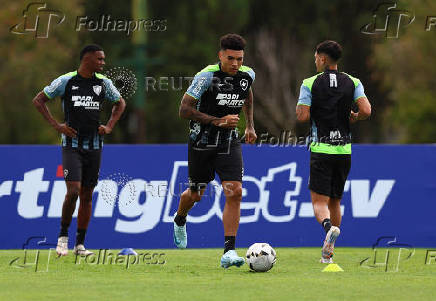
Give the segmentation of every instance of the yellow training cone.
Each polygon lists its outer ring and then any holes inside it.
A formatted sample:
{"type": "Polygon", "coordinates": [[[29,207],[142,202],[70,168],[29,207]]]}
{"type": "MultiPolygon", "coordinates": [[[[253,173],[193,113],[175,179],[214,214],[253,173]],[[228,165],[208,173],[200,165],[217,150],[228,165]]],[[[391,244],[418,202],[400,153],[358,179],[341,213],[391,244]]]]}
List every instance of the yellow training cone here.
{"type": "Polygon", "coordinates": [[[330,264],[321,271],[323,272],[343,272],[344,270],[337,264],[330,264]]]}

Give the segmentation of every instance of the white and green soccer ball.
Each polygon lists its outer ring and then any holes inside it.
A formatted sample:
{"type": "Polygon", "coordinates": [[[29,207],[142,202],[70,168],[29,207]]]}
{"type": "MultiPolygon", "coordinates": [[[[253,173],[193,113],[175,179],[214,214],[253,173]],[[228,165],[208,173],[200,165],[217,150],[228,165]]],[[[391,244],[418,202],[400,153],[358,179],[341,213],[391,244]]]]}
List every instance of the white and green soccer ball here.
{"type": "Polygon", "coordinates": [[[255,243],[249,247],[246,254],[246,261],[252,271],[259,272],[265,272],[271,269],[274,265],[276,261],[276,253],[274,249],[267,243],[255,243]]]}

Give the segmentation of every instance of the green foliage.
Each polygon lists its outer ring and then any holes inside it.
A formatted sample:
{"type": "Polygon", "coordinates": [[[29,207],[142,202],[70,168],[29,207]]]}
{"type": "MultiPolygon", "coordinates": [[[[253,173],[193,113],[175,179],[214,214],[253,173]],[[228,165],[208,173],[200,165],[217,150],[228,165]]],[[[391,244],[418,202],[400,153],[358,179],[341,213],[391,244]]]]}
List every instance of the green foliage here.
{"type": "MultiPolygon", "coordinates": [[[[48,1],[48,8],[55,8],[66,14],[65,22],[51,30],[48,38],[35,38],[34,34],[17,35],[9,33],[9,29],[12,25],[22,22],[22,12],[25,8],[24,3],[10,2],[4,3],[0,14],[0,44],[0,57],[2,57],[0,77],[1,94],[0,109],[0,142],[10,144],[21,143],[25,144],[58,143],[59,135],[50,127],[32,105],[32,98],[46,85],[60,75],[75,69],[78,59],[78,36],[73,33],[75,16],[83,13],[79,1],[73,0],[65,2],[48,1]]],[[[58,120],[62,120],[60,103],[57,99],[49,107],[58,120]]]]}
{"type": "MultiPolygon", "coordinates": [[[[431,103],[435,93],[434,48],[435,29],[429,32],[424,30],[427,15],[436,15],[436,4],[430,1],[420,0],[399,1],[398,8],[415,12],[416,20],[409,26],[402,29],[398,40],[360,33],[360,28],[373,20],[373,12],[377,4],[373,1],[355,1],[339,0],[322,3],[314,0],[299,2],[272,0],[233,0],[147,1],[146,19],[166,20],[167,30],[147,33],[147,45],[142,49],[135,49],[131,36],[123,32],[75,31],[76,17],[85,15],[97,21],[104,14],[116,19],[133,19],[132,1],[120,3],[101,0],[87,1],[48,1],[48,8],[62,11],[66,17],[64,23],[51,29],[48,39],[36,39],[33,34],[17,35],[8,32],[12,25],[21,22],[26,3],[6,2],[0,12],[0,56],[0,83],[1,87],[0,114],[0,143],[18,143],[27,144],[58,143],[59,136],[32,106],[31,99],[56,77],[78,67],[78,51],[86,43],[98,43],[106,50],[106,70],[120,65],[135,72],[140,82],[145,83],[147,77],[153,77],[157,82],[154,90],[151,86],[127,100],[127,108],[113,133],[105,140],[110,143],[185,143],[187,138],[188,121],[178,118],[179,103],[189,84],[187,77],[192,77],[205,66],[217,61],[219,36],[231,32],[242,34],[248,41],[245,62],[256,71],[254,90],[255,124],[258,134],[267,130],[295,130],[294,109],[301,81],[315,73],[313,54],[316,44],[326,39],[335,39],[343,45],[344,53],[339,65],[339,69],[361,79],[373,108],[371,120],[354,126],[354,141],[359,142],[405,142],[412,143],[433,142],[436,137],[436,128],[432,123],[436,116],[436,109],[431,103]],[[271,43],[269,50],[262,48],[262,39],[271,43]],[[141,67],[139,59],[145,59],[145,64],[141,67]],[[159,80],[163,85],[159,90],[159,80]]],[[[59,121],[63,119],[59,98],[48,106],[59,121]]],[[[106,105],[102,122],[110,116],[111,107],[106,105]]],[[[299,134],[305,134],[308,128],[298,127],[299,134]]],[[[244,132],[244,121],[241,116],[240,131],[244,132]]]]}
{"type": "Polygon", "coordinates": [[[410,143],[433,143],[436,139],[436,128],[434,124],[436,117],[436,106],[434,106],[434,99],[436,92],[436,71],[434,67],[436,62],[434,51],[436,27],[430,31],[425,31],[426,20],[427,16],[436,14],[436,2],[413,0],[402,2],[398,7],[415,12],[415,22],[401,30],[398,39],[391,39],[379,44],[374,45],[374,58],[371,63],[374,71],[374,77],[382,83],[382,87],[388,94],[391,104],[386,116],[386,122],[392,124],[389,128],[399,142],[410,143]]]}

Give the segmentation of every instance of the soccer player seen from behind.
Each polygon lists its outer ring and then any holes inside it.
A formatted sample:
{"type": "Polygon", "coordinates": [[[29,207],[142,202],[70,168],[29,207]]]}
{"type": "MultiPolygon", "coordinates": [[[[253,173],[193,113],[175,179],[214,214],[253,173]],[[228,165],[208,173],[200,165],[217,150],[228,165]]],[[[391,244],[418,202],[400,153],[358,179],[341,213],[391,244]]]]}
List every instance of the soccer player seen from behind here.
{"type": "Polygon", "coordinates": [[[85,236],[91,216],[92,206],[92,194],[98,180],[103,142],[103,136],[110,133],[124,111],[126,104],[119,92],[110,80],[98,72],[102,71],[105,64],[105,56],[102,48],[96,45],[88,45],[80,51],[80,65],[77,71],[70,72],[57,78],[32,100],[37,109],[54,129],[61,133],[62,141],[62,167],[67,190],[62,209],[61,227],[56,251],[59,256],[64,256],[68,254],[68,230],[78,197],[81,199],[78,212],[76,240],[73,254],[84,256],[93,253],[85,249],[84,244],[85,236]],[[45,103],[57,97],[61,97],[63,110],[65,118],[63,123],[56,122],[45,103]],[[103,100],[111,101],[113,105],[111,117],[105,125],[100,124],[100,113],[103,107],[103,100]]]}
{"type": "Polygon", "coordinates": [[[239,224],[242,193],[243,162],[240,142],[236,129],[241,108],[244,112],[246,121],[245,141],[254,144],[257,138],[253,123],[253,95],[251,86],[255,78],[255,72],[250,68],[243,65],[245,41],[241,36],[234,34],[228,34],[220,38],[219,63],[208,66],[196,74],[195,78],[182,99],[179,112],[180,117],[190,120],[190,132],[188,144],[188,158],[189,188],[185,190],[181,196],[177,213],[174,220],[174,242],[178,248],[186,248],[187,244],[186,219],[189,211],[203,196],[207,184],[215,178],[215,172],[219,175],[226,200],[223,215],[223,221],[225,241],[224,253],[221,259],[221,266],[225,268],[244,265],[244,258],[238,256],[235,250],[235,240],[239,224]]]}
{"type": "Polygon", "coordinates": [[[341,46],[335,41],[324,41],[317,46],[315,54],[315,63],[318,74],[304,80],[301,86],[299,98],[296,109],[298,121],[303,122],[310,119],[311,123],[310,168],[309,188],[311,192],[313,208],[317,221],[323,225],[326,235],[322,250],[321,263],[332,263],[335,242],[340,233],[341,214],[340,203],[343,193],[345,184],[351,165],[351,138],[350,123],[366,119],[371,115],[371,106],[364,92],[364,88],[360,80],[338,70],[337,63],[341,56],[342,50],[341,46]],[[359,109],[357,113],[350,110],[354,102],[359,109]]]}

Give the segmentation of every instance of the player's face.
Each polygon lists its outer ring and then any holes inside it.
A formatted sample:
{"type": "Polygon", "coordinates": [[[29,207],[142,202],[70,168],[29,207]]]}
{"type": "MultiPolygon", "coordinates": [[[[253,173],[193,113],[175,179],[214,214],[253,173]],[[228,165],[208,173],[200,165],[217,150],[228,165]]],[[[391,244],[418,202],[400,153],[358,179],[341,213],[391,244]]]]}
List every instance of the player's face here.
{"type": "Polygon", "coordinates": [[[105,55],[103,51],[96,51],[91,53],[90,54],[89,59],[87,63],[88,63],[89,68],[95,72],[102,72],[105,64],[105,55]]]}
{"type": "Polygon", "coordinates": [[[318,72],[323,72],[325,68],[326,64],[326,59],[325,55],[321,54],[318,54],[316,51],[315,53],[315,63],[317,71],[318,72]]]}
{"type": "Polygon", "coordinates": [[[219,57],[221,64],[222,71],[223,71],[232,75],[236,74],[239,69],[242,65],[243,61],[244,51],[242,50],[232,50],[228,49],[226,50],[220,50],[219,53],[219,57]]]}

